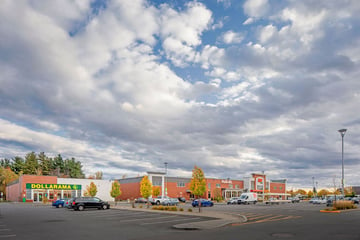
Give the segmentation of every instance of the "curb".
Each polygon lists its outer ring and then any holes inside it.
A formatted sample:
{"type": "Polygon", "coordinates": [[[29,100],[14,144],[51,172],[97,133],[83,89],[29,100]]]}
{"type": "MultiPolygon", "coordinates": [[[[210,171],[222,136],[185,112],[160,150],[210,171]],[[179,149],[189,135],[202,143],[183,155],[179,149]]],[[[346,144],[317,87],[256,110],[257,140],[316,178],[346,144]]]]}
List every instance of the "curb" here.
{"type": "Polygon", "coordinates": [[[330,211],[324,210],[320,210],[320,212],[327,213],[339,213],[342,212],[338,210],[330,211]]]}

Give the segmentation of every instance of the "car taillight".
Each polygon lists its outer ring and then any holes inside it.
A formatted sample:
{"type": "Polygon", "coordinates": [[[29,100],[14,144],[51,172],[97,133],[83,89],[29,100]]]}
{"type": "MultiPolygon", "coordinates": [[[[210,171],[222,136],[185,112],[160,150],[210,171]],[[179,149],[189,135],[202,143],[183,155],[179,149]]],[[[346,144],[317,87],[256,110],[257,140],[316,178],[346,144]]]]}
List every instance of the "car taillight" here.
{"type": "Polygon", "coordinates": [[[74,205],[75,205],[75,201],[71,204],[74,205]]]}

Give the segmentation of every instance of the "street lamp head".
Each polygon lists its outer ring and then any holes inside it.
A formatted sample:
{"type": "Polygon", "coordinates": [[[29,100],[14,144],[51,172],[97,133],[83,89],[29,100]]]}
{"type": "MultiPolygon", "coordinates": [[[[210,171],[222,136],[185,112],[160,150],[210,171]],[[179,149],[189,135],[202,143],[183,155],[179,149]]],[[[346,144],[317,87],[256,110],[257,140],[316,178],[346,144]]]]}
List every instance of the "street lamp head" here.
{"type": "Polygon", "coordinates": [[[345,134],[347,130],[347,129],[341,129],[337,131],[340,132],[340,133],[343,138],[345,134]]]}

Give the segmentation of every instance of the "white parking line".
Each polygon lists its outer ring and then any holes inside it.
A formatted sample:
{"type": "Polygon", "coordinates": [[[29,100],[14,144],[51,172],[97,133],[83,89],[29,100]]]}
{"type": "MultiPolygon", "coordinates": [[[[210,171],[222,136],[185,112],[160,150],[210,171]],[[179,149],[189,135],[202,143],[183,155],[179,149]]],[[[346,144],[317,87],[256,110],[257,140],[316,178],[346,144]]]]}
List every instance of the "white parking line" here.
{"type": "Polygon", "coordinates": [[[142,220],[151,220],[154,221],[152,220],[163,219],[170,218],[174,218],[179,217],[174,215],[172,216],[165,216],[161,217],[149,218],[145,218],[142,220]]]}
{"type": "Polygon", "coordinates": [[[14,235],[0,235],[0,238],[5,238],[16,237],[16,235],[12,234],[14,235]]]}
{"type": "Polygon", "coordinates": [[[141,225],[149,225],[162,223],[175,222],[189,220],[201,219],[199,218],[184,218],[182,219],[178,219],[167,221],[156,222],[146,223],[138,224],[141,225]]]}
{"type": "MultiPolygon", "coordinates": [[[[119,213],[115,214],[109,214],[96,216],[100,218],[105,217],[105,218],[108,217],[118,216],[121,217],[130,217],[136,215],[140,215],[143,213],[132,214],[128,214],[126,215],[119,213]]],[[[151,216],[158,215],[160,214],[144,214],[144,216],[151,216]]]]}
{"type": "MultiPolygon", "coordinates": [[[[154,217],[155,216],[160,214],[155,214],[153,215],[143,215],[143,218],[137,218],[140,219],[145,219],[143,220],[148,219],[153,219],[154,217]],[[149,216],[150,217],[145,217],[145,216],[149,216]]],[[[120,216],[120,214],[117,218],[116,216],[107,218],[105,219],[117,219],[119,220],[130,217],[128,216],[120,216]]],[[[136,217],[142,217],[140,216],[142,215],[138,216],[136,217]]]]}

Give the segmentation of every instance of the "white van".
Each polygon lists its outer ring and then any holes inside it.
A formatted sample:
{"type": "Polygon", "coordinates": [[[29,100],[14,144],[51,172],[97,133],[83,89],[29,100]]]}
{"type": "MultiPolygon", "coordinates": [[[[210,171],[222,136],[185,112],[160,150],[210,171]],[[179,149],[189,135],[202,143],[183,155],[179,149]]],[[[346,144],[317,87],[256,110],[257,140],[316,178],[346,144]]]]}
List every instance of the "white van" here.
{"type": "Polygon", "coordinates": [[[254,193],[251,192],[247,193],[242,193],[240,197],[239,202],[241,204],[249,204],[251,203],[256,204],[258,200],[258,198],[257,193],[254,193]]]}

